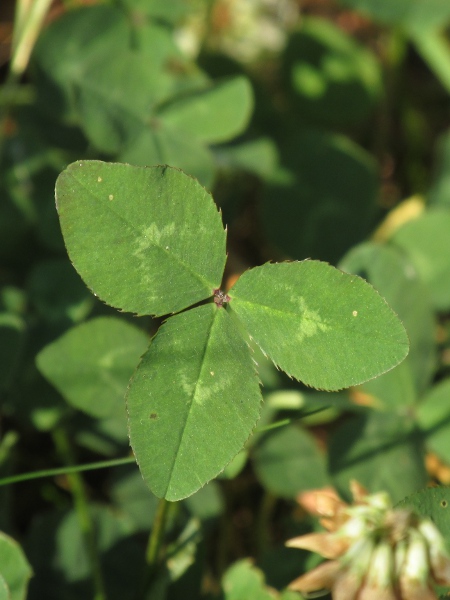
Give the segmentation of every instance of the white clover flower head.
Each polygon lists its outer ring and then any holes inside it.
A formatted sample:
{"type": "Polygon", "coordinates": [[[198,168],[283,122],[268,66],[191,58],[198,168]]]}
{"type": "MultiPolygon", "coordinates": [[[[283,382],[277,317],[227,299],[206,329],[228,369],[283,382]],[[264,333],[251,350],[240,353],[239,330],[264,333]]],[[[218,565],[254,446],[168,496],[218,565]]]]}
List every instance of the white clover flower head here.
{"type": "Polygon", "coordinates": [[[305,494],[310,512],[324,516],[321,521],[328,531],[321,533],[312,533],[287,541],[288,546],[314,551],[329,559],[311,571],[301,576],[290,584],[289,588],[304,593],[325,589],[332,590],[333,600],[438,600],[432,584],[450,585],[450,557],[441,534],[431,520],[417,515],[410,509],[394,509],[388,495],[384,493],[369,495],[357,482],[352,482],[353,504],[349,506],[328,490],[305,494]]]}

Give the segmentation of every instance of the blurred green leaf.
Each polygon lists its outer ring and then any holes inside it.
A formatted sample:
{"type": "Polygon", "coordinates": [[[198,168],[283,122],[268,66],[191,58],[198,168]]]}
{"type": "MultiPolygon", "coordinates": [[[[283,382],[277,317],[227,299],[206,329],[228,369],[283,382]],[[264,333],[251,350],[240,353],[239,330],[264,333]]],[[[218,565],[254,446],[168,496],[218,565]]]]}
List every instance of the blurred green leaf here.
{"type": "Polygon", "coordinates": [[[222,515],[225,511],[225,497],[219,484],[215,481],[210,481],[208,484],[201,488],[194,494],[184,500],[184,503],[187,507],[189,511],[193,516],[202,521],[206,521],[210,519],[216,519],[222,515]]]}
{"type": "Polygon", "coordinates": [[[436,162],[434,176],[428,193],[428,197],[431,205],[440,205],[444,207],[450,207],[450,132],[446,131],[438,140],[435,162],[436,162]]]}
{"type": "Polygon", "coordinates": [[[180,168],[199,179],[204,186],[212,187],[215,166],[213,156],[205,144],[215,143],[229,139],[243,130],[248,122],[252,107],[252,92],[246,77],[237,77],[230,80],[216,83],[188,93],[179,95],[156,111],[152,117],[147,119],[149,123],[140,128],[128,141],[119,154],[120,161],[129,162],[136,165],[167,164],[180,168]]]}
{"type": "Polygon", "coordinates": [[[13,381],[19,366],[19,361],[22,351],[26,329],[23,319],[14,314],[5,312],[0,312],[0,390],[4,390],[10,387],[13,381]]]}
{"type": "Polygon", "coordinates": [[[368,414],[353,417],[339,427],[332,436],[329,446],[329,471],[332,479],[342,497],[348,497],[349,482],[355,478],[371,492],[386,490],[396,502],[427,483],[428,477],[424,467],[422,440],[411,416],[397,416],[391,412],[382,412],[372,411],[368,414]]]}
{"type": "Polygon", "coordinates": [[[379,377],[367,382],[356,388],[356,393],[361,392],[365,395],[369,395],[368,404],[373,403],[379,409],[391,411],[400,415],[408,414],[417,403],[418,398],[414,383],[411,363],[409,357],[395,368],[379,377]]]}
{"type": "Polygon", "coordinates": [[[341,4],[360,11],[365,14],[387,24],[399,26],[403,27],[408,30],[418,31],[435,27],[443,27],[450,22],[450,6],[447,0],[361,0],[340,0],[341,4]]]}
{"type": "MultiPolygon", "coordinates": [[[[40,516],[32,525],[27,545],[27,552],[35,573],[30,585],[28,600],[61,600],[61,589],[68,600],[84,600],[95,597],[90,577],[91,567],[78,515],[74,512],[52,511],[40,516]]],[[[132,600],[136,583],[144,567],[144,557],[140,544],[130,537],[133,530],[128,521],[105,506],[91,505],[90,510],[94,525],[96,542],[105,579],[107,598],[113,600],[132,600]]]]}
{"type": "Polygon", "coordinates": [[[25,600],[27,593],[28,583],[32,575],[32,570],[24,553],[19,544],[5,533],[0,532],[0,574],[4,582],[7,586],[8,591],[7,600],[25,600]]]}
{"type": "Polygon", "coordinates": [[[409,346],[406,333],[400,321],[376,291],[359,277],[345,274],[324,263],[315,260],[291,263],[268,264],[246,271],[229,292],[231,298],[230,307],[262,350],[284,371],[307,385],[321,389],[336,390],[361,383],[391,369],[405,358],[409,346]]]}
{"type": "Polygon", "coordinates": [[[431,388],[428,392],[422,399],[417,409],[417,414],[418,422],[424,433],[428,449],[436,453],[439,457],[445,461],[450,461],[450,379],[447,378],[431,388]]]}
{"type": "Polygon", "coordinates": [[[99,418],[90,417],[86,414],[81,412],[72,416],[71,422],[74,438],[79,446],[85,448],[97,454],[112,457],[122,454],[129,449],[129,443],[126,414],[122,396],[122,409],[109,417],[99,418]]]}
{"type": "Polygon", "coordinates": [[[161,119],[162,124],[174,129],[177,128],[196,139],[209,143],[217,143],[228,140],[242,131],[248,123],[253,107],[253,100],[252,89],[246,77],[241,76],[216,83],[207,88],[184,95],[164,106],[157,112],[155,119],[161,119]]]}
{"type": "Polygon", "coordinates": [[[222,146],[214,151],[221,167],[235,168],[255,174],[264,179],[270,177],[274,172],[279,160],[278,151],[274,142],[269,138],[263,137],[228,146],[222,146]]]}
{"type": "Polygon", "coordinates": [[[122,10],[111,5],[102,4],[70,10],[50,25],[40,37],[34,53],[37,83],[41,102],[48,110],[80,122],[90,140],[99,149],[109,153],[117,152],[123,142],[134,131],[142,126],[142,121],[148,116],[151,106],[176,91],[179,74],[171,73],[171,61],[183,64],[182,56],[173,41],[170,31],[161,26],[148,23],[142,19],[132,22],[122,10]]]}
{"type": "Polygon", "coordinates": [[[407,254],[422,279],[429,289],[433,305],[436,310],[447,310],[450,306],[450,210],[443,208],[435,208],[429,210],[419,217],[406,223],[395,232],[391,239],[393,243],[407,254]]]}
{"type": "Polygon", "coordinates": [[[274,600],[278,597],[274,590],[271,590],[265,585],[263,573],[253,565],[250,560],[246,559],[236,563],[229,568],[223,577],[222,583],[224,591],[224,596],[225,600],[274,600]]]}
{"type": "Polygon", "coordinates": [[[127,8],[130,12],[139,14],[143,13],[156,20],[162,20],[171,24],[187,13],[191,7],[191,4],[185,0],[171,0],[169,3],[161,2],[161,0],[119,0],[120,4],[127,8]]]}
{"type": "Polygon", "coordinates": [[[320,124],[346,124],[359,122],[368,116],[381,91],[381,74],[379,65],[373,54],[326,19],[306,18],[301,21],[300,29],[291,34],[284,56],[284,69],[294,97],[295,105],[302,119],[310,125],[312,121],[320,124]]]}
{"type": "Polygon", "coordinates": [[[57,205],[66,246],[74,265],[90,288],[103,300],[115,307],[129,312],[160,315],[178,311],[212,295],[215,288],[219,288],[225,263],[225,234],[218,211],[211,197],[197,182],[180,171],[169,167],[140,168],[122,164],[110,164],[97,161],[74,162],[59,176],[56,186],[57,205]]]}
{"type": "Polygon", "coordinates": [[[222,479],[234,479],[244,468],[247,463],[248,459],[248,450],[244,449],[238,453],[226,467],[218,477],[222,479]]]}
{"type": "Polygon", "coordinates": [[[349,248],[366,237],[372,226],[375,213],[378,184],[378,178],[374,161],[363,149],[344,136],[319,131],[299,129],[294,123],[288,123],[288,128],[280,142],[280,152],[282,169],[269,180],[262,204],[262,223],[268,239],[285,255],[295,259],[314,258],[336,263],[349,248]]]}
{"type": "MultiPolygon", "coordinates": [[[[366,242],[355,247],[340,261],[339,266],[344,271],[354,273],[368,280],[386,300],[402,321],[408,334],[410,345],[410,351],[406,361],[410,367],[417,391],[419,395],[427,388],[436,369],[437,353],[435,332],[436,324],[430,293],[420,277],[418,271],[405,254],[394,247],[372,242],[366,242]]],[[[405,390],[406,396],[410,393],[405,390]]]]}
{"type": "Polygon", "coordinates": [[[146,19],[140,7],[130,19],[120,8],[104,5],[74,9],[54,22],[41,37],[36,49],[35,58],[41,103],[80,125],[88,138],[97,150],[137,165],[168,164],[185,170],[210,186],[213,180],[214,164],[206,144],[228,140],[242,131],[247,124],[252,110],[252,91],[248,80],[243,76],[212,84],[201,70],[184,57],[176,45],[171,30],[158,19],[146,19]],[[55,46],[60,49],[57,55],[52,51],[55,46]]]}
{"type": "Polygon", "coordinates": [[[305,490],[321,488],[328,484],[328,479],[326,471],[325,457],[320,452],[312,436],[304,429],[296,425],[292,425],[269,432],[262,437],[252,452],[253,464],[258,478],[264,487],[277,496],[290,499],[295,499],[298,493],[305,490]]]}
{"type": "MultiPolygon", "coordinates": [[[[204,552],[204,546],[202,543],[203,534],[201,524],[197,518],[191,518],[186,524],[183,530],[176,540],[168,546],[167,553],[169,558],[166,563],[167,569],[167,573],[166,577],[170,586],[163,598],[167,598],[171,600],[183,600],[186,598],[200,598],[201,592],[204,552]]],[[[153,588],[146,597],[152,600],[154,597],[153,588]]]]}
{"type": "Polygon", "coordinates": [[[189,134],[179,129],[158,126],[154,128],[142,128],[136,137],[131,140],[118,155],[118,160],[140,166],[166,164],[173,165],[199,180],[208,189],[212,187],[215,167],[212,154],[204,144],[189,134]]]}
{"type": "Polygon", "coordinates": [[[135,465],[131,466],[125,466],[115,469],[111,478],[110,494],[114,505],[120,513],[126,516],[129,521],[133,523],[135,531],[149,531],[154,520],[158,504],[158,500],[149,490],[145,484],[139,471],[135,465]]]}
{"type": "Polygon", "coordinates": [[[67,259],[53,259],[38,263],[31,272],[26,285],[30,300],[42,317],[50,322],[63,322],[69,324],[76,323],[86,318],[94,306],[94,299],[67,259]]]}
{"type": "Polygon", "coordinates": [[[23,315],[26,311],[27,305],[27,297],[22,289],[13,285],[5,285],[0,290],[0,309],[2,312],[11,313],[19,315],[23,315]]]}
{"type": "Polygon", "coordinates": [[[0,600],[11,600],[11,596],[6,582],[2,575],[0,573],[0,600]]]}
{"type": "Polygon", "coordinates": [[[148,347],[148,339],[144,332],[120,319],[111,317],[99,317],[71,329],[56,341],[47,346],[37,355],[36,362],[40,371],[58,390],[69,404],[95,417],[113,416],[125,411],[124,400],[128,382],[139,359],[148,347]]]}
{"type": "Polygon", "coordinates": [[[189,496],[220,472],[242,448],[259,416],[261,396],[254,364],[247,346],[226,310],[213,304],[208,304],[172,317],[161,327],[143,358],[130,384],[127,396],[131,445],[144,478],[155,495],[173,501],[189,496]]]}

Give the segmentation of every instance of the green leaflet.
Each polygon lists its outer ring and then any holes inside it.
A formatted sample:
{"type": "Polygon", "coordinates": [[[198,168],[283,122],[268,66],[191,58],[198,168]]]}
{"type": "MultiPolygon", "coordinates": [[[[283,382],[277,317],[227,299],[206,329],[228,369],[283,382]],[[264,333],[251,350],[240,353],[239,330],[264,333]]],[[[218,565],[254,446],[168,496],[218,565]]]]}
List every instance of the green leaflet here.
{"type": "Polygon", "coordinates": [[[245,272],[229,293],[231,299],[230,306],[263,351],[282,369],[292,376],[310,386],[328,390],[336,390],[366,381],[387,371],[403,360],[409,349],[408,339],[403,326],[391,309],[373,288],[360,278],[343,273],[325,263],[307,260],[302,262],[267,264],[245,272]]]}
{"type": "Polygon", "coordinates": [[[71,164],[59,177],[56,186],[56,201],[65,243],[72,262],[92,291],[107,303],[122,310],[139,314],[163,315],[181,310],[212,295],[214,289],[220,285],[226,258],[225,249],[226,236],[219,213],[211,197],[198,182],[176,169],[168,167],[153,167],[147,168],[96,161],[79,161],[71,164]]]}
{"type": "Polygon", "coordinates": [[[144,332],[118,318],[99,317],[71,329],[58,339],[44,348],[38,355],[36,360],[39,370],[58,390],[69,404],[97,418],[124,414],[123,400],[128,382],[137,362],[148,346],[148,339],[144,332]]]}
{"type": "Polygon", "coordinates": [[[242,448],[258,418],[261,398],[259,383],[248,347],[225,309],[208,304],[170,318],[160,329],[142,360],[131,382],[127,396],[130,440],[143,476],[155,495],[174,501],[190,495],[220,472],[242,448]]]}

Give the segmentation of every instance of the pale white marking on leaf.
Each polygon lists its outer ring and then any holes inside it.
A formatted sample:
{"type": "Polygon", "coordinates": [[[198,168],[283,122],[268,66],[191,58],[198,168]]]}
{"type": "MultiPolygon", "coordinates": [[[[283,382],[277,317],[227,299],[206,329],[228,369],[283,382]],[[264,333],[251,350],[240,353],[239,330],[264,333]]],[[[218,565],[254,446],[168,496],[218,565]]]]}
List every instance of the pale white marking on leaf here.
{"type": "Polygon", "coordinates": [[[163,244],[164,238],[172,237],[175,232],[175,223],[172,222],[161,229],[153,222],[149,227],[145,229],[141,237],[137,238],[135,243],[138,248],[134,251],[133,255],[145,261],[145,251],[152,246],[163,246],[167,251],[170,247],[163,244]]]}
{"type": "Polygon", "coordinates": [[[300,313],[301,317],[297,324],[297,328],[295,337],[300,343],[305,338],[314,336],[319,332],[325,332],[330,330],[330,326],[324,321],[317,311],[308,308],[305,299],[301,296],[291,296],[290,298],[291,304],[296,305],[295,309],[300,313]]]}

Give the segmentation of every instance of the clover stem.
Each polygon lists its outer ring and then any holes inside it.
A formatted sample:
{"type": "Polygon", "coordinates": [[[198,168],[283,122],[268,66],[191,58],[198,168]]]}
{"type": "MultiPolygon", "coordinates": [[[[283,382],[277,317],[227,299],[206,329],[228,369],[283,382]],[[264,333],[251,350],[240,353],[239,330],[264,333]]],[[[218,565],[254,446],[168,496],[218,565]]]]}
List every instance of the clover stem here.
{"type": "Polygon", "coordinates": [[[136,596],[136,600],[142,600],[147,597],[147,593],[156,575],[162,559],[161,547],[165,532],[168,510],[171,504],[162,497],[159,502],[153,524],[148,541],[146,553],[146,567],[142,584],[136,596]]]}

